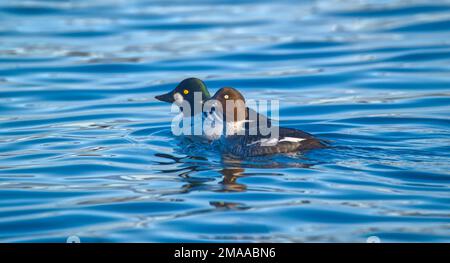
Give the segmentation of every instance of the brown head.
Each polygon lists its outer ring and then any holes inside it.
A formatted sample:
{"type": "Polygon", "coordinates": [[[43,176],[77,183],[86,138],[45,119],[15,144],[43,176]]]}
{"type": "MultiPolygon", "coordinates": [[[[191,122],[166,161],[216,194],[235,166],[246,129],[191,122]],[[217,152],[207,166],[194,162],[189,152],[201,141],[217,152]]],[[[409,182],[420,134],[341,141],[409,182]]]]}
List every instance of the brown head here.
{"type": "Polygon", "coordinates": [[[220,102],[221,106],[216,108],[219,114],[222,114],[227,122],[232,122],[241,121],[245,120],[246,116],[246,112],[245,99],[241,93],[237,90],[231,87],[223,87],[217,91],[211,99],[220,102]]]}

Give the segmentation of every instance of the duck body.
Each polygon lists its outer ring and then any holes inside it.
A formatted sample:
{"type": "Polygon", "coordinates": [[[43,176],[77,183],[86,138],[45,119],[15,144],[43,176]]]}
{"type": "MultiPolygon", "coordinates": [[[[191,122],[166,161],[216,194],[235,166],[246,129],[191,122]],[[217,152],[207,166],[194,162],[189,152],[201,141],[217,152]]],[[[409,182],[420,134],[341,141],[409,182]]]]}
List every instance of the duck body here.
{"type": "Polygon", "coordinates": [[[292,128],[278,127],[272,126],[272,120],[266,116],[262,115],[245,105],[245,100],[241,93],[236,89],[229,87],[221,88],[211,97],[209,92],[205,84],[202,80],[195,78],[188,78],[179,83],[171,92],[154,97],[158,100],[169,103],[174,103],[182,110],[181,115],[184,124],[188,123],[193,127],[198,124],[194,119],[201,120],[202,132],[199,134],[192,133],[188,135],[185,134],[181,136],[191,141],[204,142],[219,142],[222,148],[225,152],[238,157],[250,157],[291,153],[323,148],[328,147],[325,143],[306,132],[292,128]],[[230,115],[226,107],[220,111],[205,111],[204,107],[206,103],[213,100],[218,101],[225,106],[227,100],[239,101],[243,101],[244,103],[236,106],[237,110],[243,112],[242,116],[237,116],[233,108],[230,115]],[[278,132],[276,137],[271,134],[262,133],[260,129],[262,123],[264,127],[276,128],[278,132]],[[191,110],[190,113],[186,113],[182,107],[188,103],[191,110]],[[204,128],[204,124],[210,122],[217,123],[222,125],[214,125],[204,128]],[[201,110],[197,111],[199,105],[201,110]],[[197,96],[193,95],[197,92],[197,96]],[[256,125],[256,133],[254,128],[256,125]]]}
{"type": "Polygon", "coordinates": [[[248,108],[245,107],[245,100],[241,93],[233,88],[227,87],[219,90],[211,99],[220,102],[221,105],[225,105],[227,100],[242,100],[244,104],[235,103],[234,105],[242,105],[237,107],[237,111],[242,110],[247,113],[244,118],[237,118],[236,109],[227,109],[225,106],[220,113],[214,115],[222,115],[222,117],[216,117],[217,121],[222,121],[225,128],[223,133],[220,139],[222,147],[229,154],[239,157],[251,157],[291,153],[323,148],[328,147],[325,143],[306,132],[297,129],[282,127],[273,127],[269,118],[267,123],[273,131],[277,131],[276,133],[272,133],[265,135],[259,129],[259,122],[257,131],[250,131],[248,124],[252,122],[248,118],[248,108]]]}
{"type": "Polygon", "coordinates": [[[235,156],[242,157],[252,157],[299,152],[322,148],[326,148],[326,145],[321,141],[310,134],[296,129],[281,127],[279,127],[279,135],[275,139],[268,136],[256,135],[239,135],[223,136],[221,139],[225,151],[235,156]]]}

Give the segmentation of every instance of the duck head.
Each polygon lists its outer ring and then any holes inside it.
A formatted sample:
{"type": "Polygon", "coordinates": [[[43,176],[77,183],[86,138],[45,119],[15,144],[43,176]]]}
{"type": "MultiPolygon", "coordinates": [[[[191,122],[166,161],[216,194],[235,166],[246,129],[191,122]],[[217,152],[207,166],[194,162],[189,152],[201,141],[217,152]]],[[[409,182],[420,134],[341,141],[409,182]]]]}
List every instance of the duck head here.
{"type": "Polygon", "coordinates": [[[203,81],[197,78],[187,78],[182,81],[171,91],[165,94],[155,96],[155,98],[161,101],[169,103],[176,103],[180,106],[183,101],[188,101],[192,108],[194,101],[194,94],[197,92],[201,94],[201,98],[202,102],[210,98],[209,92],[206,86],[203,81]]]}
{"type": "Polygon", "coordinates": [[[222,120],[225,120],[227,122],[240,122],[245,121],[246,117],[246,110],[245,99],[243,95],[237,90],[231,87],[225,87],[218,90],[214,95],[208,102],[211,101],[212,111],[216,111],[218,115],[222,117],[222,120]]]}

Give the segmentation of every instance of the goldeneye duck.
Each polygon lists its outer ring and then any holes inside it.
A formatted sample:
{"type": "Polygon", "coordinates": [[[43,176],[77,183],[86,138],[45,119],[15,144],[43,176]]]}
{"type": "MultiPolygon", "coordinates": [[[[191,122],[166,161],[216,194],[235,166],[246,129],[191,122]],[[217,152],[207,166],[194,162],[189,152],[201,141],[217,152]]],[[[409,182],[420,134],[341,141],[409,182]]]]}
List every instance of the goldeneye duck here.
{"type": "Polygon", "coordinates": [[[212,139],[202,133],[200,135],[196,135],[196,129],[197,125],[200,129],[205,117],[202,110],[204,101],[210,98],[210,94],[204,82],[197,78],[187,78],[182,81],[170,92],[160,95],[155,96],[156,99],[168,103],[172,103],[180,109],[180,113],[175,117],[177,121],[185,127],[185,123],[191,126],[186,130],[178,126],[177,131],[184,131],[180,134],[174,133],[176,135],[182,135],[182,137],[194,141],[198,140],[203,141],[208,141],[212,139]],[[185,134],[186,132],[188,130],[190,134],[185,134]]]}
{"type": "Polygon", "coordinates": [[[182,81],[171,91],[165,94],[155,96],[155,98],[161,101],[171,103],[175,103],[180,107],[184,101],[189,103],[191,107],[191,115],[193,115],[197,112],[194,112],[195,99],[194,95],[197,93],[201,95],[197,98],[201,99],[198,101],[202,107],[204,101],[210,98],[210,94],[204,82],[197,78],[187,78],[182,81]]]}
{"type": "Polygon", "coordinates": [[[217,121],[222,121],[224,129],[221,139],[223,143],[222,144],[225,150],[233,155],[241,157],[251,157],[269,155],[283,153],[290,153],[328,147],[323,142],[307,132],[291,128],[279,127],[274,126],[270,127],[273,131],[278,128],[278,133],[276,137],[271,134],[263,135],[258,128],[256,135],[250,132],[245,124],[252,121],[248,119],[244,96],[236,89],[230,87],[226,87],[217,91],[215,95],[210,99],[213,103],[221,104],[207,117],[213,118],[217,121]],[[229,109],[230,105],[234,107],[229,109]]]}
{"type": "MultiPolygon", "coordinates": [[[[187,102],[190,106],[190,114],[184,114],[183,117],[186,118],[190,118],[194,117],[198,114],[202,113],[202,123],[207,116],[207,112],[203,112],[203,108],[204,102],[208,100],[211,96],[205,83],[201,80],[197,78],[192,78],[185,79],[178,84],[173,90],[167,93],[160,95],[155,96],[156,99],[165,102],[170,103],[174,103],[184,112],[182,105],[187,102]],[[197,92],[202,96],[194,96],[197,92]],[[195,111],[195,109],[199,109],[199,111],[195,111]],[[198,107],[194,107],[197,105],[198,107]]],[[[257,116],[257,120],[263,120],[268,123],[270,123],[270,119],[263,115],[258,114],[252,109],[246,107],[246,112],[247,116],[257,116]]],[[[208,132],[207,134],[203,134],[199,136],[192,136],[194,137],[198,137],[202,139],[206,139],[210,141],[215,140],[218,138],[213,132],[208,132]]],[[[195,120],[191,119],[191,125],[194,126],[194,121],[195,120]]]]}

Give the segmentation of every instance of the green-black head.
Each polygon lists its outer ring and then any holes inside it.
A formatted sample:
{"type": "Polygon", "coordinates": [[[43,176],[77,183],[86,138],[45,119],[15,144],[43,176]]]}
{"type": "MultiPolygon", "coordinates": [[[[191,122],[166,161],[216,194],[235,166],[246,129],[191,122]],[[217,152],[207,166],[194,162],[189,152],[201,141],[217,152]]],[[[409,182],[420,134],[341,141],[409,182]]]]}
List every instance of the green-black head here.
{"type": "Polygon", "coordinates": [[[201,94],[201,98],[202,102],[210,98],[210,94],[204,82],[197,78],[187,78],[180,82],[175,88],[175,89],[165,94],[155,96],[155,98],[161,101],[171,103],[175,102],[180,103],[184,101],[188,101],[192,107],[194,100],[194,96],[195,92],[199,92],[201,94]]]}

